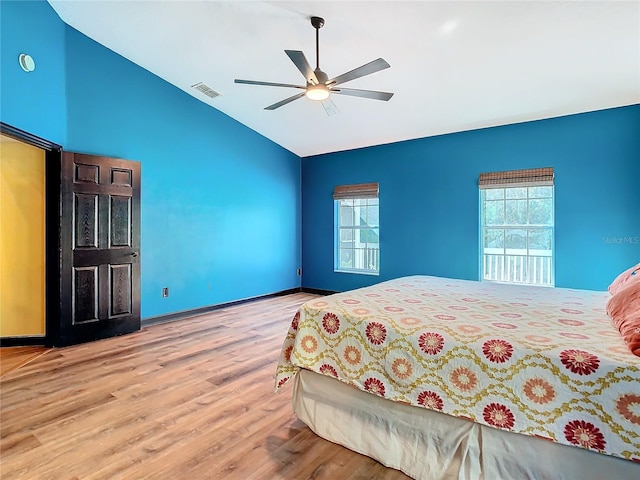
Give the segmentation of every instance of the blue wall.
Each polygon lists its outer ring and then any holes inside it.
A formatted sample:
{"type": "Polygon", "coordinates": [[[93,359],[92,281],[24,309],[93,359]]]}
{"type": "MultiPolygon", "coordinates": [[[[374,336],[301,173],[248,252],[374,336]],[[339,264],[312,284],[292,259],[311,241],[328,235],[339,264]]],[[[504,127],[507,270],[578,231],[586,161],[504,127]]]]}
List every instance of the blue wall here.
{"type": "Polygon", "coordinates": [[[29,47],[37,62],[40,50],[48,45],[52,56],[56,58],[58,84],[55,89],[48,85],[49,76],[34,77],[31,89],[48,88],[47,99],[66,108],[44,126],[38,104],[28,103],[2,111],[2,121],[63,145],[66,150],[119,157],[140,161],[142,165],[142,286],[142,318],[272,293],[301,286],[296,271],[301,262],[300,231],[300,161],[298,157],[216,110],[208,106],[65,25],[46,2],[19,2],[8,7],[2,0],[3,27],[1,40],[3,47],[2,100],[23,93],[23,74],[15,73],[5,83],[4,56],[5,40],[22,49],[22,37],[4,25],[25,25],[34,13],[43,18],[37,42],[29,47]],[[161,298],[161,287],[170,287],[170,297],[161,298]]]}
{"type": "Polygon", "coordinates": [[[423,274],[475,280],[479,278],[479,198],[477,180],[481,172],[553,166],[555,170],[555,239],[556,287],[604,290],[617,274],[640,260],[640,201],[640,105],[452,134],[302,159],[303,223],[303,287],[341,291],[404,275],[423,274]],[[333,273],[333,209],[332,192],[335,185],[375,181],[380,182],[380,276],[333,273]]]}
{"type": "Polygon", "coordinates": [[[3,122],[26,130],[30,133],[61,145],[65,144],[67,130],[66,126],[65,59],[64,48],[66,27],[49,4],[41,1],[12,1],[0,0],[0,7],[0,117],[3,122]],[[25,72],[19,67],[18,58],[21,53],[27,53],[35,59],[36,69],[30,73],[25,72]]]}

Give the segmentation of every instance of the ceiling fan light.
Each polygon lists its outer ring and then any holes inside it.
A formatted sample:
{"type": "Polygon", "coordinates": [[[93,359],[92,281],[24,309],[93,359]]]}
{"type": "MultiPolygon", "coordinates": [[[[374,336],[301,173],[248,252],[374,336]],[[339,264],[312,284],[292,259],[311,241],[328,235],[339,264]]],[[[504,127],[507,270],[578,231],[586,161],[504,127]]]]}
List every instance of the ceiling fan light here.
{"type": "Polygon", "coordinates": [[[312,85],[307,87],[306,93],[306,97],[311,100],[320,101],[326,100],[329,96],[330,93],[328,88],[324,85],[321,84],[317,85],[312,85]]]}

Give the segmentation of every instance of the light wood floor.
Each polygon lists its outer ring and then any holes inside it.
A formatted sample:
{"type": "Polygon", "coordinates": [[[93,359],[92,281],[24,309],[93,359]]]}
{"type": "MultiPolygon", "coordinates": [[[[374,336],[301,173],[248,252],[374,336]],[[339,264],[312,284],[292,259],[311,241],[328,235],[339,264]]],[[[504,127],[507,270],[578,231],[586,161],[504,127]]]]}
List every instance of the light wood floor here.
{"type": "Polygon", "coordinates": [[[291,386],[274,395],[273,378],[281,344],[296,308],[314,295],[300,293],[236,306],[184,320],[148,327],[134,334],[62,349],[29,348],[1,348],[0,382],[0,478],[4,480],[167,479],[178,480],[223,479],[408,480],[404,474],[320,438],[294,416],[291,409],[291,386]]]}

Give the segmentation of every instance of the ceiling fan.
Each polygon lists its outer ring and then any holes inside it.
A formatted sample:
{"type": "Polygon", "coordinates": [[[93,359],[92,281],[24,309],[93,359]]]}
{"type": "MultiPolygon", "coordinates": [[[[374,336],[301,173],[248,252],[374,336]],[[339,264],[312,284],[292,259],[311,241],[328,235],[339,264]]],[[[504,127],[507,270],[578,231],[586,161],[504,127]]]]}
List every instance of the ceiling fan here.
{"type": "Polygon", "coordinates": [[[312,16],[310,20],[316,31],[316,69],[312,69],[302,51],[292,50],[285,50],[285,52],[305,78],[306,85],[298,85],[248,80],[234,79],[235,83],[244,84],[294,88],[304,90],[304,92],[299,93],[266,107],[265,110],[274,110],[305,96],[311,100],[320,101],[328,115],[337,114],[337,108],[331,99],[329,94],[339,94],[386,101],[392,97],[393,93],[338,87],[341,84],[391,67],[386,61],[380,58],[331,79],[319,67],[319,30],[324,24],[324,18],[312,16]]]}

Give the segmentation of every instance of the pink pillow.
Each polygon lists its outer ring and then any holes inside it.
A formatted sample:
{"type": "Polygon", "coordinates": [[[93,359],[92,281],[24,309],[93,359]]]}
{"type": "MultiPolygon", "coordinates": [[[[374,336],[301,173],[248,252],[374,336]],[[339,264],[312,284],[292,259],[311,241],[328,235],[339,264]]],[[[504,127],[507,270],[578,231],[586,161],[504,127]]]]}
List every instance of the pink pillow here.
{"type": "Polygon", "coordinates": [[[606,306],[607,314],[611,317],[623,338],[633,354],[640,356],[640,281],[627,282],[625,286],[609,299],[606,306]]]}
{"type": "Polygon", "coordinates": [[[627,282],[632,281],[640,281],[640,263],[635,265],[622,273],[614,280],[608,288],[609,292],[614,295],[623,288],[627,282]]]}

